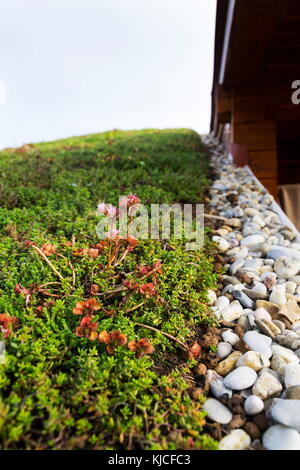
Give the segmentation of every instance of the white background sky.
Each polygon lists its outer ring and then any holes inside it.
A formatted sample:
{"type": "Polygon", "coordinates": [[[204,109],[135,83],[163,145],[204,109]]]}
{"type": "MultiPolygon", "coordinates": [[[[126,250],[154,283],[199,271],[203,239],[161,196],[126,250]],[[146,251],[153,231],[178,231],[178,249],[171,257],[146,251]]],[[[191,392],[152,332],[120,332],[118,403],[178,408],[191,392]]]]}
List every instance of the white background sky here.
{"type": "Polygon", "coordinates": [[[127,129],[187,127],[203,132],[208,132],[210,116],[210,98],[212,79],[216,0],[2,0],[0,14],[0,79],[6,83],[6,104],[0,104],[0,148],[113,129],[127,129]]]}

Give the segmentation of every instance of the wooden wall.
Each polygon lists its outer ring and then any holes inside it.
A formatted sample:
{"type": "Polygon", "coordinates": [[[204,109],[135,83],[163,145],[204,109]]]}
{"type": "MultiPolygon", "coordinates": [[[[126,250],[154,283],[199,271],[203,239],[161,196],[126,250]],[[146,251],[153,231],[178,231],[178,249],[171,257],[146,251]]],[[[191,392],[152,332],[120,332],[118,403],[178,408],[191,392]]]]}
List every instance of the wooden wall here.
{"type": "Polygon", "coordinates": [[[277,163],[277,149],[276,122],[274,118],[268,116],[265,95],[256,89],[250,90],[237,89],[232,90],[232,112],[231,116],[232,136],[232,141],[236,144],[242,145],[247,148],[248,164],[256,176],[260,179],[262,183],[272,194],[276,193],[278,164],[277,163]]]}
{"type": "MultiPolygon", "coordinates": [[[[228,50],[222,49],[227,54],[224,74],[220,75],[223,58],[221,51],[224,44],[224,15],[217,15],[217,25],[215,67],[213,95],[213,109],[212,128],[217,136],[220,127],[227,123],[231,123],[231,150],[237,164],[248,164],[256,175],[272,194],[276,196],[278,184],[300,183],[300,151],[300,106],[292,104],[292,82],[300,79],[300,0],[236,0],[228,50]]],[[[226,9],[225,1],[219,0],[218,7],[226,9]]]]}
{"type": "Polygon", "coordinates": [[[225,90],[218,87],[215,98],[215,118],[217,127],[227,122],[231,123],[231,152],[235,159],[235,163],[239,165],[248,164],[261,183],[276,197],[278,184],[298,183],[300,178],[300,106],[293,105],[291,101],[292,90],[290,82],[286,82],[285,86],[274,86],[264,84],[260,86],[235,87],[225,90]]]}

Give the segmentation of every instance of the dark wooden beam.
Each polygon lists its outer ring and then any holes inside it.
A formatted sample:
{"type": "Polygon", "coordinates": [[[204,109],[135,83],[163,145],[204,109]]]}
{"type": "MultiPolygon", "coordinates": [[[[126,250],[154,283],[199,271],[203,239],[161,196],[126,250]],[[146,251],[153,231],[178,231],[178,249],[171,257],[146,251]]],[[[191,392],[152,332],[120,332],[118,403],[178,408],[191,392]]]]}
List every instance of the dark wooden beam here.
{"type": "Polygon", "coordinates": [[[260,81],[260,85],[266,89],[280,89],[287,92],[288,94],[292,94],[291,86],[293,81],[300,79],[300,63],[298,64],[290,63],[292,64],[285,64],[269,65],[264,68],[260,81]]]}
{"type": "Polygon", "coordinates": [[[294,33],[298,33],[299,31],[300,22],[300,18],[299,16],[296,16],[292,17],[285,17],[280,25],[279,33],[287,33],[289,34],[294,33]]]}
{"type": "Polygon", "coordinates": [[[288,13],[287,13],[289,17],[300,16],[300,7],[299,0],[290,0],[290,4],[288,9],[288,13]]]}
{"type": "Polygon", "coordinates": [[[216,124],[216,120],[215,116],[216,112],[215,107],[215,96],[217,92],[216,89],[218,85],[219,81],[220,70],[222,55],[223,45],[223,41],[226,23],[227,12],[228,8],[229,0],[218,0],[217,3],[216,21],[215,40],[214,63],[214,71],[212,93],[211,130],[211,131],[215,130],[216,124]]]}
{"type": "Polygon", "coordinates": [[[231,113],[230,111],[228,112],[218,113],[218,122],[224,124],[230,123],[231,121],[231,113]]]}
{"type": "Polygon", "coordinates": [[[278,49],[274,49],[268,50],[266,56],[265,60],[265,64],[269,66],[275,65],[276,66],[281,65],[285,66],[286,64],[289,65],[293,64],[297,66],[300,62],[300,46],[293,48],[278,49]]]}
{"type": "Polygon", "coordinates": [[[295,33],[279,33],[274,36],[270,44],[270,50],[277,49],[291,48],[295,48],[300,47],[300,28],[299,31],[295,33]]]}
{"type": "Polygon", "coordinates": [[[224,86],[233,86],[240,84],[254,83],[258,78],[261,71],[267,48],[276,29],[288,10],[290,0],[236,0],[236,4],[226,65],[224,80],[224,86]]]}

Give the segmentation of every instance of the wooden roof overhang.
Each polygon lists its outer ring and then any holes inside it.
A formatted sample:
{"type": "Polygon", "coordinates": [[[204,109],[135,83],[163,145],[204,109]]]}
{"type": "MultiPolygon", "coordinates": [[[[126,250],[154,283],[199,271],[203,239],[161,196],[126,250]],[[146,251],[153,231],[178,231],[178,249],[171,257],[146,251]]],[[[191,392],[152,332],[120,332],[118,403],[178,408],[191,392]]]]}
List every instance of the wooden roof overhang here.
{"type": "Polygon", "coordinates": [[[262,182],[275,195],[279,184],[285,184],[290,180],[289,173],[295,183],[300,182],[300,168],[298,152],[300,141],[300,106],[292,103],[292,83],[300,78],[300,0],[218,0],[216,23],[214,75],[213,80],[211,129],[217,136],[227,136],[227,143],[236,163],[240,165],[248,163],[262,182]],[[230,123],[230,133],[224,134],[225,123],[230,123]]]}
{"type": "MultiPolygon", "coordinates": [[[[270,103],[274,103],[274,96],[272,96],[272,89],[276,94],[276,105],[283,116],[288,107],[288,119],[291,113],[299,117],[299,108],[291,107],[291,83],[295,80],[300,79],[300,0],[218,0],[217,9],[215,43],[214,75],[213,80],[211,129],[214,128],[215,112],[219,112],[222,121],[226,121],[229,112],[227,92],[233,88],[248,90],[252,87],[268,92],[270,103]],[[216,110],[215,96],[217,91],[221,100],[227,98],[220,110],[216,110]]],[[[270,113],[274,113],[274,109],[270,109],[270,113]]]]}

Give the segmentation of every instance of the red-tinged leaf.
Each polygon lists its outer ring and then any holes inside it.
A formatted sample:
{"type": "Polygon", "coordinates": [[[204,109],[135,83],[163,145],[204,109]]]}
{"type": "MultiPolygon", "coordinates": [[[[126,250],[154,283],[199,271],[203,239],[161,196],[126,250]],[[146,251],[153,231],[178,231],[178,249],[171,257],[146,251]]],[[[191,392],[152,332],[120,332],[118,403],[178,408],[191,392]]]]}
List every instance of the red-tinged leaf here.
{"type": "Polygon", "coordinates": [[[201,352],[201,346],[196,342],[195,341],[191,347],[190,347],[188,352],[189,354],[189,359],[198,358],[200,356],[201,352]]]}

